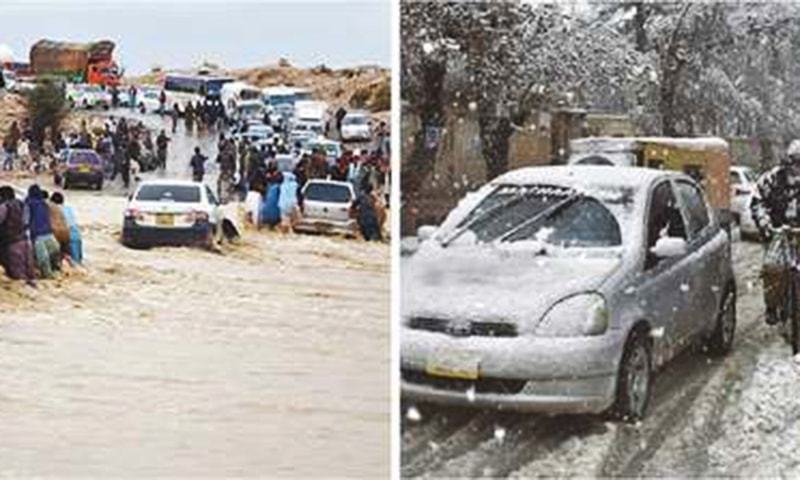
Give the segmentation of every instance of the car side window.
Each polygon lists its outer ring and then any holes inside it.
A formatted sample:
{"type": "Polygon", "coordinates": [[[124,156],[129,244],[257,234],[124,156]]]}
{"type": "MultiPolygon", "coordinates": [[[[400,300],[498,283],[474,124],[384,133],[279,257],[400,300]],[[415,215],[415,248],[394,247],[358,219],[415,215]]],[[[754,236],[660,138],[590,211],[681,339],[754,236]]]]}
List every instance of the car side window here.
{"type": "Polygon", "coordinates": [[[207,186],[206,185],[206,190],[209,201],[212,205],[218,205],[219,203],[212,190],[207,186]]]}
{"type": "Polygon", "coordinates": [[[651,250],[659,239],[663,237],[674,237],[687,239],[686,229],[682,215],[671,185],[669,181],[665,181],[654,187],[648,212],[647,225],[647,247],[645,269],[649,269],[655,266],[659,261],[658,257],[651,253],[651,250]]]}
{"type": "Polygon", "coordinates": [[[677,184],[677,190],[687,212],[690,236],[694,237],[700,233],[710,222],[710,218],[707,205],[701,191],[693,184],[680,180],[677,184]]]}

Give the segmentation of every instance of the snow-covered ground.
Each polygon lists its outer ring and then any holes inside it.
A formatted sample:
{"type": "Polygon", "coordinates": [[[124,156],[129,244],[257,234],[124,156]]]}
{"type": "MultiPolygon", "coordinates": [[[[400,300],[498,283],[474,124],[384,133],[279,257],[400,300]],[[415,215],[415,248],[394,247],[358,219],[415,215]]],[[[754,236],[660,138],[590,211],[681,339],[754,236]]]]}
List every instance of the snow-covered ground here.
{"type": "Polygon", "coordinates": [[[791,357],[791,351],[776,329],[764,325],[762,295],[758,276],[762,253],[758,244],[738,242],[734,247],[739,292],[737,337],[733,352],[723,360],[711,359],[701,352],[689,351],[682,354],[657,376],[650,411],[646,420],[636,425],[614,423],[597,416],[566,416],[552,417],[430,406],[405,405],[402,438],[402,476],[445,477],[474,476],[546,477],[579,476],[770,476],[799,477],[800,471],[800,363],[791,357]]]}
{"type": "MultiPolygon", "coordinates": [[[[83,226],[86,268],[53,281],[42,281],[36,290],[0,279],[0,463],[0,476],[145,477],[331,476],[381,478],[389,476],[389,245],[327,237],[246,231],[240,245],[226,246],[222,255],[191,248],[126,249],[118,243],[125,198],[118,186],[102,192],[68,190],[66,196],[83,226]]],[[[177,176],[184,169],[173,159],[177,176]]]]}

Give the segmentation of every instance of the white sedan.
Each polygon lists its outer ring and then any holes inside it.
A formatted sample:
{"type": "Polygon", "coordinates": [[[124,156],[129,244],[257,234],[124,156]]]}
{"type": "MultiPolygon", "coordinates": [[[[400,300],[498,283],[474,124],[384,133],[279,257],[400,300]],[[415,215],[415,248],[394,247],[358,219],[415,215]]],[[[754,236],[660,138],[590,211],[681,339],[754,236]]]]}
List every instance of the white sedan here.
{"type": "Polygon", "coordinates": [[[225,212],[211,189],[203,183],[188,181],[158,179],[142,182],[129,200],[124,216],[122,235],[123,244],[135,248],[143,248],[158,245],[200,245],[214,249],[224,236],[229,239],[238,236],[238,229],[234,221],[225,212]]]}
{"type": "Polygon", "coordinates": [[[372,136],[368,115],[364,113],[353,112],[346,114],[342,120],[341,127],[341,140],[346,142],[349,141],[370,141],[372,136]]]}

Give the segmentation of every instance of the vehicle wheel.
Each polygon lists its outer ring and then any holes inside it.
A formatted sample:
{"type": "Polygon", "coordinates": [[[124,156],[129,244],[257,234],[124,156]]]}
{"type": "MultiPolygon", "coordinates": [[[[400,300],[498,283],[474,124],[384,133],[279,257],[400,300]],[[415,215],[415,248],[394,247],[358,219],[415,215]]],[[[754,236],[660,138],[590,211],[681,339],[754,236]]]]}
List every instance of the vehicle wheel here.
{"type": "Polygon", "coordinates": [[[650,398],[652,379],[652,347],[645,329],[636,328],[630,334],[625,346],[618,374],[616,402],[612,409],[612,413],[615,418],[631,423],[641,420],[645,415],[650,398]]]}
{"type": "Polygon", "coordinates": [[[723,356],[729,353],[732,348],[734,338],[736,323],[736,293],[734,288],[729,286],[722,300],[720,310],[718,314],[714,331],[706,344],[709,352],[714,356],[723,356]]]}
{"type": "Polygon", "coordinates": [[[103,181],[101,180],[96,183],[96,188],[98,191],[102,190],[103,186],[103,181]]]}

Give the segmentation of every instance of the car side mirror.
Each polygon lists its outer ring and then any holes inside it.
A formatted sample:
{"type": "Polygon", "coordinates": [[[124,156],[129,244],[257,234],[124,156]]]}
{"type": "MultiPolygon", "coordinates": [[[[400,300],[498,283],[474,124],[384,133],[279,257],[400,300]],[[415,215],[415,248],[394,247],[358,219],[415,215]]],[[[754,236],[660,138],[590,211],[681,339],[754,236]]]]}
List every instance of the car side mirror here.
{"type": "Polygon", "coordinates": [[[685,239],[677,237],[663,237],[658,239],[655,245],[649,251],[658,258],[670,258],[685,255],[688,249],[688,245],[685,239]]]}
{"type": "Polygon", "coordinates": [[[417,231],[417,237],[419,242],[421,242],[429,239],[435,234],[437,227],[429,225],[425,225],[419,227],[417,231]]]}

